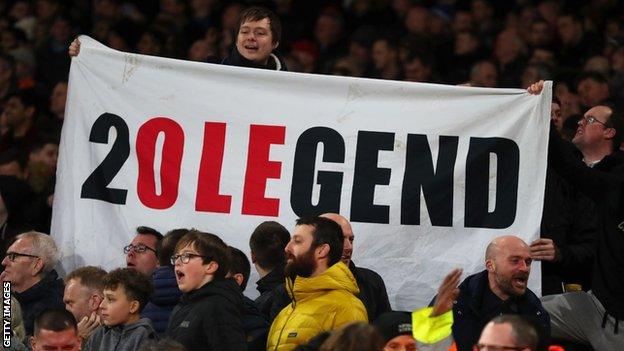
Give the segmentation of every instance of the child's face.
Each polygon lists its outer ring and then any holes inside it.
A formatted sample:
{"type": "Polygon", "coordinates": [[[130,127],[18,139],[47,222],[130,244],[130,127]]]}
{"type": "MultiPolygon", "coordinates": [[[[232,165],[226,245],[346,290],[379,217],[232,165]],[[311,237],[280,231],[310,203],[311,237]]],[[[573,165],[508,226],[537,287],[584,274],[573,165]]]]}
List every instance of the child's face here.
{"type": "Polygon", "coordinates": [[[210,264],[204,264],[202,258],[197,251],[192,245],[189,245],[176,252],[176,255],[181,255],[182,257],[177,259],[175,263],[175,268],[176,278],[180,291],[185,292],[193,291],[198,289],[211,280],[212,276],[211,273],[210,264]],[[183,263],[183,257],[188,255],[188,263],[183,263]]]}
{"type": "Polygon", "coordinates": [[[136,313],[138,302],[129,300],[126,294],[125,289],[122,285],[118,285],[116,289],[113,290],[109,289],[104,289],[104,298],[100,306],[103,323],[108,326],[112,326],[126,323],[130,318],[132,314],[136,313]]]}

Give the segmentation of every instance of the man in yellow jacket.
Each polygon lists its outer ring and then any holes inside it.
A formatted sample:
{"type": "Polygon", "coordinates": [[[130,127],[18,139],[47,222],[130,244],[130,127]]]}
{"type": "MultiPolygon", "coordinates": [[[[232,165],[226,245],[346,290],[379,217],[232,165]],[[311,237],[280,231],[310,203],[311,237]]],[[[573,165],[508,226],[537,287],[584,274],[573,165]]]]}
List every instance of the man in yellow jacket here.
{"type": "Polygon", "coordinates": [[[340,226],[330,219],[319,217],[298,218],[293,236],[285,249],[287,258],[286,273],[286,289],[293,301],[276,316],[271,326],[267,342],[267,350],[275,351],[291,350],[322,332],[335,329],[349,323],[359,321],[368,322],[367,313],[363,304],[356,296],[359,292],[356,280],[349,269],[341,260],[343,248],[343,236],[340,226]]]}

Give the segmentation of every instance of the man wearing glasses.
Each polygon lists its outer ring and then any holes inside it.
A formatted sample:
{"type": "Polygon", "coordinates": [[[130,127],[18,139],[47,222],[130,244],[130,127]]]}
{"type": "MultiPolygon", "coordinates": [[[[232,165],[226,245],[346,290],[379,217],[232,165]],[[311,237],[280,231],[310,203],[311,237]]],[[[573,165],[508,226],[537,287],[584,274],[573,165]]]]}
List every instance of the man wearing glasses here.
{"type": "Polygon", "coordinates": [[[159,267],[159,263],[157,253],[158,246],[163,237],[158,231],[148,227],[141,226],[136,229],[137,233],[130,244],[123,248],[126,255],[126,259],[127,267],[134,269],[150,277],[152,277],[153,272],[159,267]]]}
{"type": "MultiPolygon", "coordinates": [[[[580,122],[573,142],[582,153],[584,163],[577,159],[553,129],[551,129],[548,154],[548,161],[555,171],[581,192],[597,204],[602,229],[597,238],[597,248],[592,270],[592,290],[588,292],[568,293],[543,297],[542,303],[551,316],[552,336],[591,345],[595,350],[620,350],[624,344],[624,333],[619,325],[624,319],[624,233],[624,199],[622,198],[624,186],[624,155],[618,150],[624,135],[624,123],[622,112],[613,106],[599,105],[588,110],[580,122]]],[[[539,81],[527,89],[530,94],[538,94],[542,91],[544,82],[539,81]]]]}
{"type": "Polygon", "coordinates": [[[63,282],[53,268],[58,262],[58,250],[51,236],[36,232],[26,232],[17,236],[15,241],[9,248],[1,263],[6,268],[0,276],[0,281],[10,281],[12,292],[21,305],[25,327],[27,335],[33,335],[34,320],[38,314],[47,309],[52,308],[64,309],[63,295],[64,287],[63,282]]]}

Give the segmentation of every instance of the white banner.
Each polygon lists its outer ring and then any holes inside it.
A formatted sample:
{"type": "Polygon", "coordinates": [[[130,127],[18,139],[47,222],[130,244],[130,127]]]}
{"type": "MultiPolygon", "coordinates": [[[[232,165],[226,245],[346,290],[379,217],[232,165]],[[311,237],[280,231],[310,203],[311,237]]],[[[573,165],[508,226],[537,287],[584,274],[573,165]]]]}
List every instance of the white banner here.
{"type": "MultiPolygon", "coordinates": [[[[528,242],[537,237],[543,201],[551,87],[536,97],[517,89],[489,89],[315,75],[214,65],[117,52],[83,35],[80,55],[72,60],[67,107],[60,149],[52,232],[62,249],[64,270],[87,264],[113,268],[126,264],[122,248],[129,243],[137,226],[146,225],[164,232],[179,227],[195,228],[220,235],[227,243],[249,253],[248,240],[253,229],[264,220],[277,220],[292,231],[296,217],[336,211],[351,219],[355,235],[353,260],[357,265],[375,270],[385,279],[393,308],[410,310],[428,303],[442,277],[453,267],[463,267],[466,275],[484,269],[484,250],[490,239],[503,234],[517,234],[528,242]]],[[[529,285],[538,292],[539,267],[534,266],[529,285]]],[[[247,292],[255,289],[253,276],[247,292]]]]}

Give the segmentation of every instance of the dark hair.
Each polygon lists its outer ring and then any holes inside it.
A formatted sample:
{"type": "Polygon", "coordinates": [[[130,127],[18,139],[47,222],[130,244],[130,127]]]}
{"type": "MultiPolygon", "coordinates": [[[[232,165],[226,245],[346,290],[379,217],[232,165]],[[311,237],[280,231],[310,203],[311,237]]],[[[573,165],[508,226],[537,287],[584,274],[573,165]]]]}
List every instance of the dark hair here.
{"type": "Polygon", "coordinates": [[[314,217],[305,217],[299,218],[296,222],[297,225],[309,225],[314,227],[312,234],[314,238],[311,247],[312,249],[324,244],[328,244],[330,248],[329,259],[328,265],[330,266],[340,261],[342,254],[344,241],[344,237],[340,226],[333,220],[318,216],[314,217]]]}
{"type": "Polygon", "coordinates": [[[278,222],[272,221],[265,221],[256,227],[251,235],[249,242],[250,248],[255,258],[255,263],[259,265],[261,268],[269,270],[279,266],[283,267],[286,261],[284,249],[290,240],[290,234],[286,228],[278,222]]]}
{"type": "Polygon", "coordinates": [[[45,310],[37,316],[34,322],[34,335],[36,336],[42,330],[47,330],[57,332],[73,329],[77,334],[77,323],[75,317],[66,309],[57,308],[55,309],[49,309],[45,310]]]}
{"type": "Polygon", "coordinates": [[[530,348],[531,351],[537,350],[538,342],[539,342],[537,330],[531,323],[524,318],[518,315],[505,314],[496,317],[491,320],[491,323],[498,324],[511,324],[512,336],[515,342],[518,346],[530,348]]]}
{"type": "Polygon", "coordinates": [[[279,18],[275,13],[270,10],[266,8],[262,7],[253,6],[246,9],[241,12],[239,16],[237,34],[240,30],[240,28],[245,22],[250,21],[259,21],[268,17],[269,25],[272,35],[272,43],[279,43],[281,39],[281,22],[279,18]]]}
{"type": "Polygon", "coordinates": [[[84,266],[76,269],[68,274],[65,279],[66,283],[73,279],[79,280],[81,285],[90,289],[96,290],[102,293],[104,286],[104,278],[107,273],[105,270],[100,267],[92,266],[84,266]]]}
{"type": "Polygon", "coordinates": [[[329,337],[321,346],[319,350],[322,351],[373,351],[382,350],[385,344],[384,340],[376,328],[366,323],[359,322],[349,324],[334,332],[329,337]]]}
{"type": "Polygon", "coordinates": [[[139,312],[141,312],[149,300],[150,297],[153,292],[153,284],[150,278],[144,274],[134,269],[128,268],[119,268],[112,271],[105,276],[103,280],[103,285],[104,289],[117,289],[120,285],[123,286],[126,295],[130,301],[135,300],[139,302],[139,312]]]}
{"type": "Polygon", "coordinates": [[[146,226],[140,226],[136,228],[137,235],[138,234],[147,235],[151,235],[153,236],[159,241],[163,239],[163,235],[161,233],[154,229],[146,226]]]}
{"type": "Polygon", "coordinates": [[[586,79],[590,79],[598,83],[603,84],[608,84],[608,80],[607,79],[602,73],[595,71],[585,71],[585,72],[580,73],[576,80],[576,86],[586,79]]]}
{"type": "Polygon", "coordinates": [[[241,290],[245,290],[250,276],[251,268],[249,260],[245,254],[240,250],[231,246],[229,247],[230,251],[231,263],[229,271],[231,275],[238,274],[243,274],[243,280],[240,286],[241,290]]]}
{"type": "Polygon", "coordinates": [[[178,241],[174,252],[178,252],[183,248],[190,245],[195,248],[200,255],[204,256],[202,260],[204,264],[207,264],[214,260],[218,264],[218,268],[214,274],[215,278],[223,279],[229,270],[230,260],[228,247],[221,238],[214,234],[202,232],[192,229],[178,241]]]}
{"type": "Polygon", "coordinates": [[[624,140],[624,122],[621,108],[614,104],[600,104],[597,106],[605,106],[611,109],[611,114],[608,119],[605,123],[605,128],[613,128],[615,131],[615,135],[612,139],[613,149],[614,151],[619,149],[620,145],[624,140]]]}
{"type": "Polygon", "coordinates": [[[162,240],[159,241],[157,247],[157,255],[159,262],[160,266],[171,266],[170,258],[175,253],[175,249],[177,244],[181,238],[189,232],[189,229],[183,228],[174,229],[166,233],[162,240]]]}
{"type": "Polygon", "coordinates": [[[5,165],[13,162],[17,162],[20,168],[23,170],[27,167],[27,160],[23,153],[13,147],[12,149],[8,149],[0,153],[0,165],[5,165]]]}
{"type": "Polygon", "coordinates": [[[12,98],[17,98],[24,107],[25,108],[33,107],[33,108],[37,109],[37,100],[35,95],[33,91],[29,90],[19,90],[15,92],[14,92],[6,97],[5,101],[7,101],[12,98]]]}

